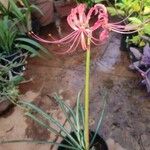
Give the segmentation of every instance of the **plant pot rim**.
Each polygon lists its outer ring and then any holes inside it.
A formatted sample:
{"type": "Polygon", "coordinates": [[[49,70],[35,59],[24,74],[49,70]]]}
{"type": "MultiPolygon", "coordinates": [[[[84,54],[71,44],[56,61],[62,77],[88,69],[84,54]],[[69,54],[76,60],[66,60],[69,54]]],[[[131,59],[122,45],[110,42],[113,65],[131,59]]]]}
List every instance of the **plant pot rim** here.
{"type": "MultiPolygon", "coordinates": [[[[96,144],[98,140],[100,145],[101,144],[103,146],[101,150],[108,150],[108,148],[107,144],[103,138],[104,137],[102,137],[98,134],[97,134],[93,143],[91,147],[94,146],[94,141],[96,144]]],[[[90,131],[90,138],[92,138],[93,135],[94,137],[95,132],[91,130],[90,131]],[[92,133],[92,136],[91,135],[92,133]]],[[[57,150],[70,150],[65,148],[64,148],[60,146],[59,146],[57,150]]],[[[65,140],[67,137],[64,137],[66,138],[62,140],[61,143],[62,144],[67,144],[65,140]]],[[[70,132],[70,135],[71,133],[73,137],[74,136],[74,132],[70,132]]]]}

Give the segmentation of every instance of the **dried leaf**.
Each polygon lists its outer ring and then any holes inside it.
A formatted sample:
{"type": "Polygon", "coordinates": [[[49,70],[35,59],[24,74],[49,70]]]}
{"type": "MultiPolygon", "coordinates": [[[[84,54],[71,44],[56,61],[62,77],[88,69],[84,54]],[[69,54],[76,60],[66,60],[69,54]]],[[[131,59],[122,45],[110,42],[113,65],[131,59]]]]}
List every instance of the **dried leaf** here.
{"type": "Polygon", "coordinates": [[[145,65],[150,65],[150,48],[149,44],[146,44],[144,48],[143,53],[142,60],[145,65]]]}

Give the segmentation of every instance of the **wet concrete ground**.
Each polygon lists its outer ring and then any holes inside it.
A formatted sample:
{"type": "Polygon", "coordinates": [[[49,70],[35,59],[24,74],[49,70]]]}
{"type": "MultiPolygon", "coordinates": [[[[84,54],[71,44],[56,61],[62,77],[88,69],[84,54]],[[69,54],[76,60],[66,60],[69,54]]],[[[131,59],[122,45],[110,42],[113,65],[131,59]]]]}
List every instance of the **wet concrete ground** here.
{"type": "MultiPolygon", "coordinates": [[[[111,139],[121,146],[116,148],[112,144],[110,150],[119,150],[123,149],[130,150],[150,150],[150,108],[150,97],[148,97],[145,88],[139,86],[140,77],[135,73],[128,70],[129,61],[127,53],[119,51],[120,37],[118,34],[112,34],[108,42],[101,46],[96,47],[92,46],[90,89],[90,113],[91,111],[90,121],[91,129],[95,130],[95,124],[98,120],[98,116],[102,109],[103,105],[103,92],[105,91],[108,95],[108,96],[105,114],[99,134],[103,136],[105,140],[111,139]]],[[[22,98],[28,101],[32,101],[35,103],[47,112],[51,114],[63,123],[65,119],[56,103],[48,98],[47,95],[51,95],[54,91],[60,93],[67,103],[74,107],[77,95],[80,89],[84,89],[84,80],[85,60],[84,62],[85,53],[80,51],[72,55],[54,56],[50,59],[46,60],[38,58],[33,58],[28,60],[27,71],[26,69],[25,75],[26,79],[32,79],[32,81],[21,85],[20,89],[22,93],[22,98]]],[[[24,116],[24,112],[20,108],[16,107],[9,115],[0,117],[0,139],[2,140],[27,139],[25,138],[36,140],[54,140],[58,138],[54,135],[49,133],[30,119],[24,116]]],[[[0,145],[0,150],[55,150],[56,148],[49,145],[42,145],[21,143],[10,144],[0,145]]],[[[53,34],[55,26],[48,30],[42,30],[42,36],[52,31],[53,34]]],[[[63,25],[63,34],[69,32],[65,23],[63,25]]],[[[51,51],[57,48],[52,45],[46,45],[50,51],[51,51]]]]}

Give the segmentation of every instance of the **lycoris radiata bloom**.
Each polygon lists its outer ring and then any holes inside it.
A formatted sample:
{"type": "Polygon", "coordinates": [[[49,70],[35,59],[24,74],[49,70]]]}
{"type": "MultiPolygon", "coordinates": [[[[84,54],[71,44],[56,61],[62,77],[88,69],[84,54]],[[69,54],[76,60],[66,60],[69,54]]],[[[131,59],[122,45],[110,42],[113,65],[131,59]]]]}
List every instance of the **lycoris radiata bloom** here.
{"type": "Polygon", "coordinates": [[[68,49],[59,53],[69,53],[74,52],[77,48],[80,43],[83,50],[85,50],[87,49],[88,40],[86,39],[90,39],[90,42],[96,45],[99,44],[104,41],[109,37],[109,32],[112,31],[120,33],[131,33],[136,31],[129,31],[132,30],[133,26],[121,25],[119,24],[123,22],[121,21],[117,23],[109,23],[108,20],[108,15],[106,7],[102,4],[97,4],[90,8],[88,12],[87,13],[87,8],[86,4],[81,4],[76,7],[72,9],[70,14],[69,15],[68,14],[67,21],[69,25],[73,30],[70,34],[63,38],[59,40],[49,41],[50,40],[45,40],[36,35],[32,32],[29,33],[36,39],[42,42],[47,43],[62,44],[66,44],[71,45],[68,49]],[[100,29],[99,37],[95,37],[93,36],[93,32],[98,29],[100,29]],[[95,16],[97,17],[95,22],[91,25],[90,23],[91,19],[94,15],[95,16]]]}

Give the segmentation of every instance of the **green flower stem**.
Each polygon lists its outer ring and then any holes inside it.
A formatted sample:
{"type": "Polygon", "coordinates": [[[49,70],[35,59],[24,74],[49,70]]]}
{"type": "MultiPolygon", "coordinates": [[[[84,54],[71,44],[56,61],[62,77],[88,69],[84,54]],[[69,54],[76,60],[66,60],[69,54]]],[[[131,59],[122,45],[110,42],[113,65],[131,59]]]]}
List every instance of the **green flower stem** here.
{"type": "Polygon", "coordinates": [[[85,107],[85,113],[84,111],[85,115],[84,130],[85,144],[86,150],[89,150],[89,94],[90,96],[89,92],[89,88],[90,72],[90,43],[91,39],[89,38],[88,37],[87,45],[88,45],[86,53],[86,67],[85,82],[85,99],[84,103],[85,107]]]}

